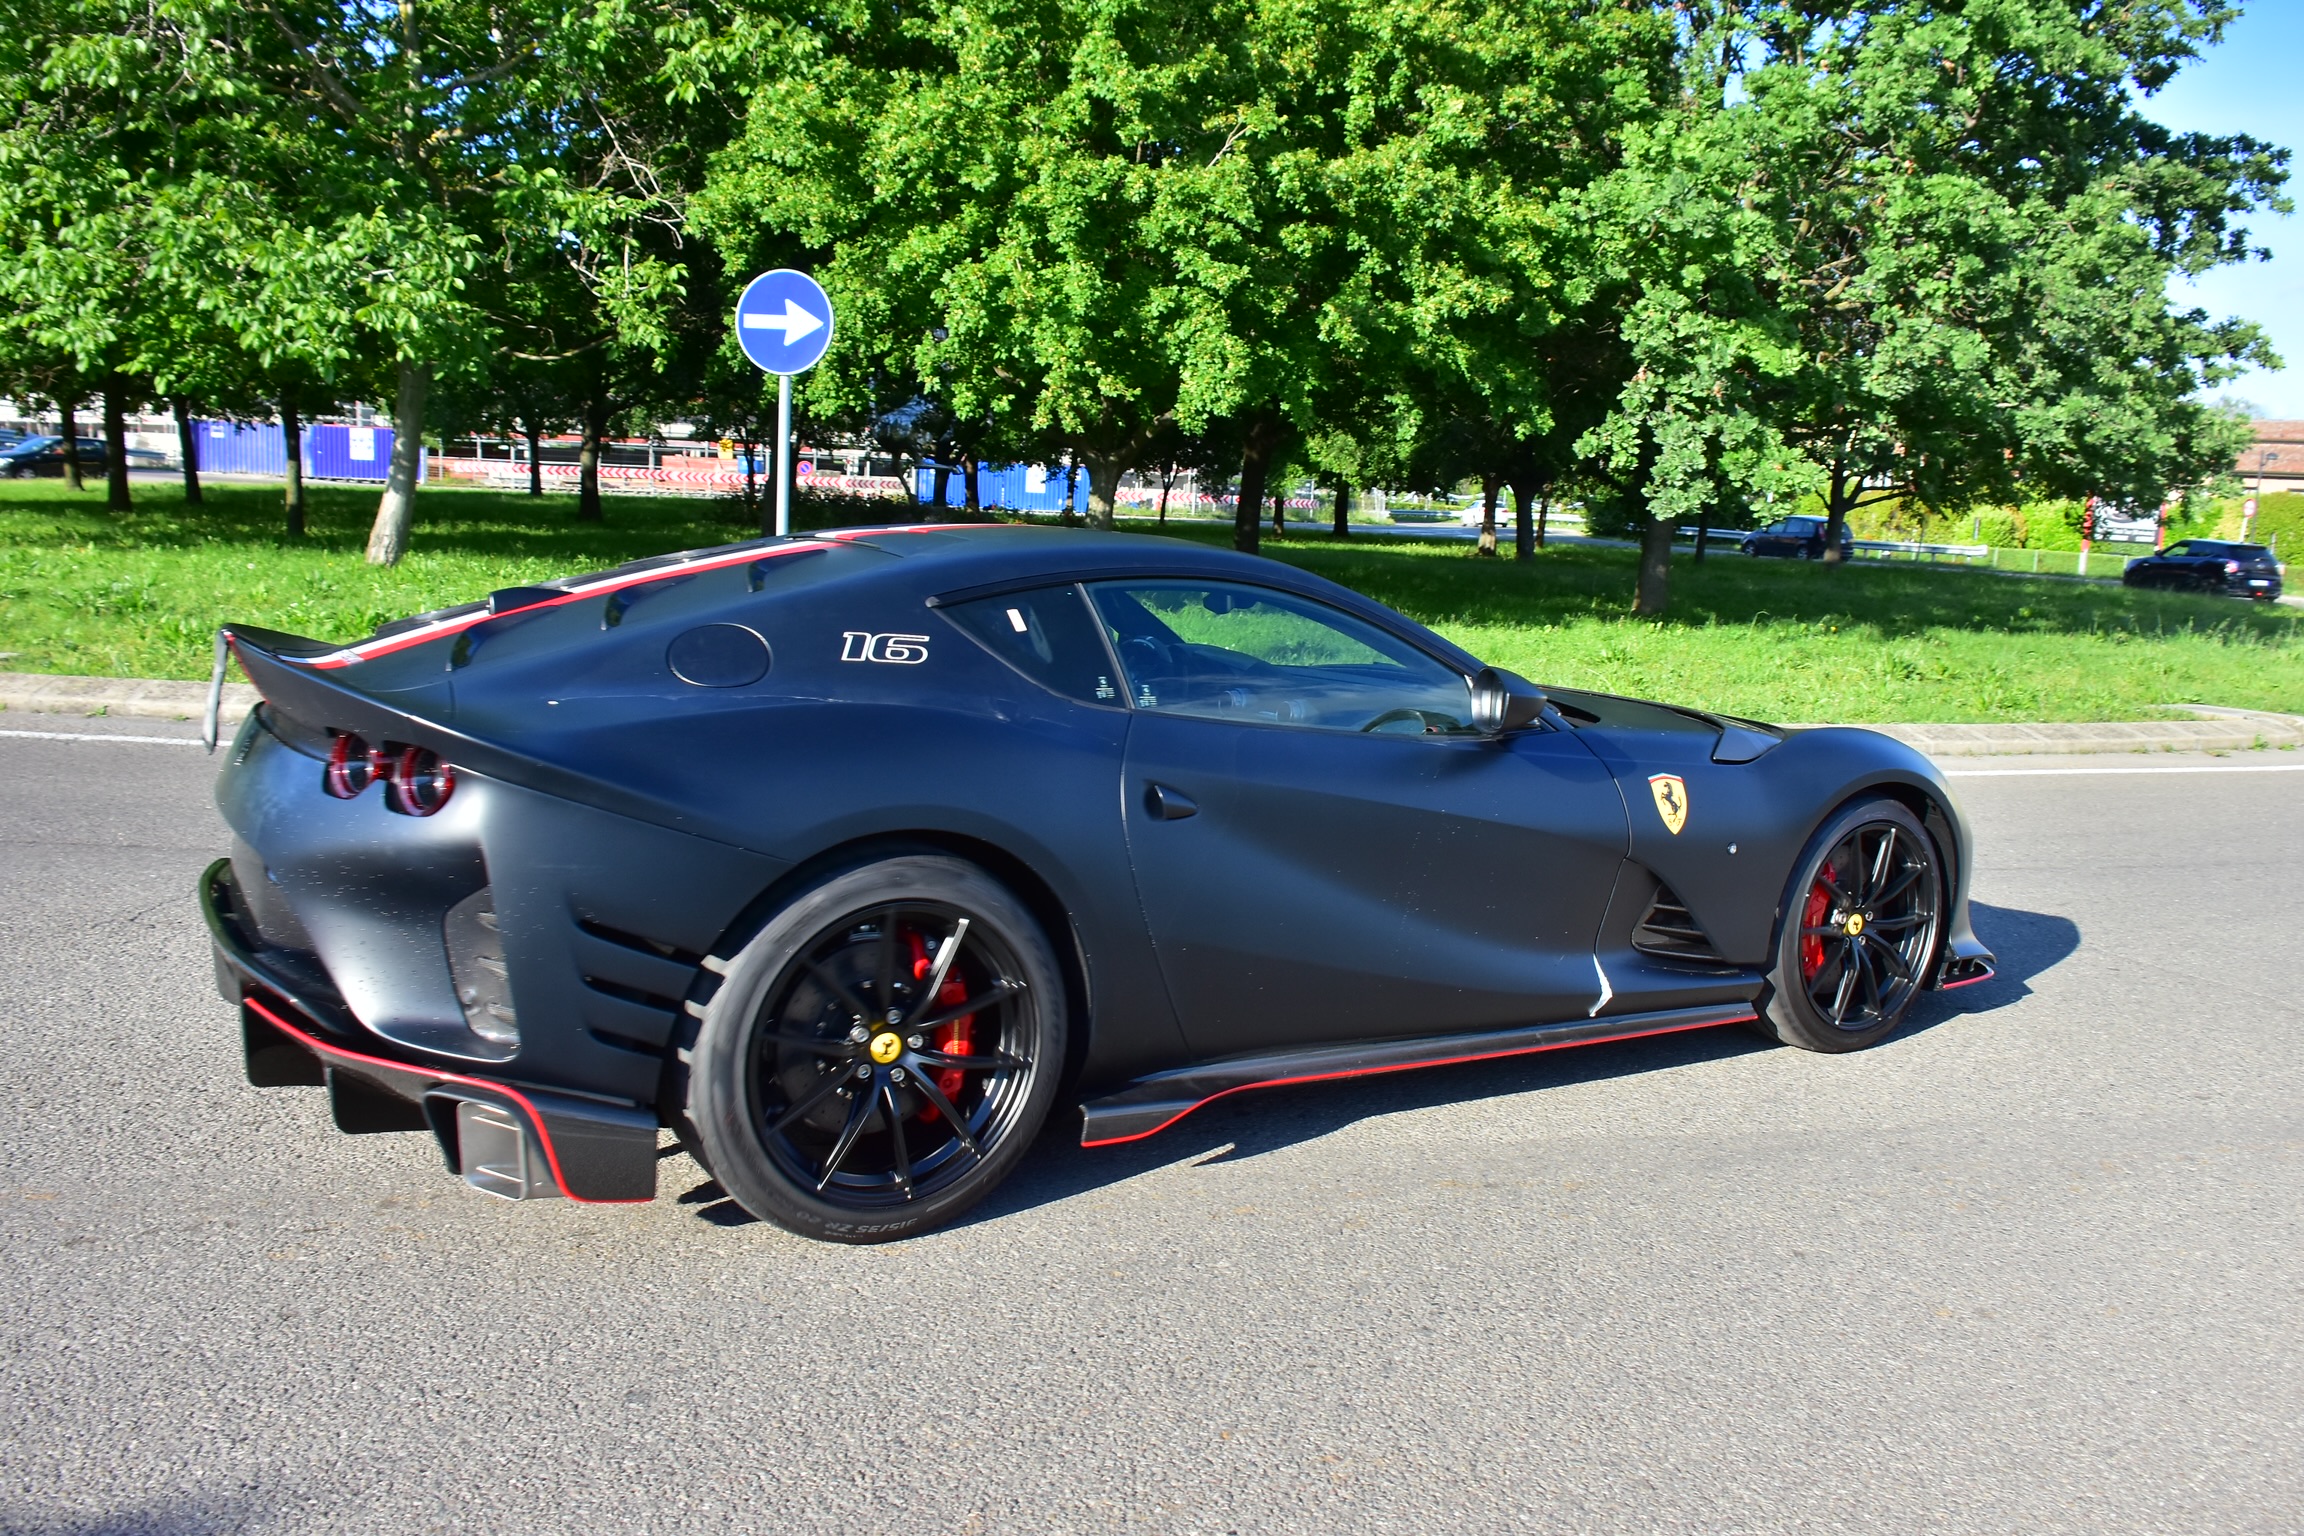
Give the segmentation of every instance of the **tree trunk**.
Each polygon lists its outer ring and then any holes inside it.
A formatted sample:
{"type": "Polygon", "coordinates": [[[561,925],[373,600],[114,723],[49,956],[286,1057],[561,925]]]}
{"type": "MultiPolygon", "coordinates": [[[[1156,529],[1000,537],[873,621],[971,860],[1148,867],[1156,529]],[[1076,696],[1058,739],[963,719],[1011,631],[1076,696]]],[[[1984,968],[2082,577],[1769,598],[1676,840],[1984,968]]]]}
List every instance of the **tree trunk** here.
{"type": "Polygon", "coordinates": [[[1164,529],[1170,494],[1173,485],[1177,477],[1175,465],[1166,465],[1162,471],[1161,490],[1158,507],[1158,525],[1164,529]]]}
{"type": "Polygon", "coordinates": [[[75,408],[72,402],[59,400],[60,424],[63,446],[64,477],[69,491],[79,492],[85,489],[83,471],[78,449],[78,429],[75,408]]]}
{"type": "Polygon", "coordinates": [[[1496,513],[1501,481],[1498,475],[1491,472],[1482,475],[1482,515],[1476,551],[1477,556],[1483,558],[1496,558],[1498,551],[1496,513]]]}
{"type": "Polygon", "coordinates": [[[122,382],[116,377],[109,380],[103,399],[103,419],[106,453],[107,507],[111,511],[128,512],[133,510],[128,479],[125,418],[122,382]]]}
{"type": "Polygon", "coordinates": [[[1513,499],[1515,530],[1515,559],[1522,561],[1533,559],[1537,545],[1533,501],[1532,487],[1527,481],[1516,481],[1511,486],[1513,499]]]}
{"type": "Polygon", "coordinates": [[[1077,464],[1068,453],[1065,460],[1064,495],[1060,513],[1060,522],[1065,526],[1075,526],[1077,522],[1076,511],[1077,475],[1077,464]]]}
{"type": "Polygon", "coordinates": [[[171,399],[178,432],[185,502],[189,505],[203,505],[203,496],[199,477],[196,433],[188,399],[179,395],[171,399]]]}
{"type": "Polygon", "coordinates": [[[1339,480],[1334,487],[1335,502],[1332,517],[1332,537],[1343,539],[1350,537],[1349,518],[1352,506],[1353,488],[1349,481],[1339,480]]]}
{"type": "Polygon", "coordinates": [[[1539,551],[1545,547],[1549,507],[1549,492],[1548,486],[1539,496],[1535,533],[1535,546],[1539,551]]]}
{"type": "Polygon", "coordinates": [[[1276,536],[1286,536],[1285,511],[1287,488],[1284,483],[1272,488],[1272,514],[1273,530],[1276,536]]]}
{"type": "Polygon", "coordinates": [[[1276,434],[1261,423],[1252,423],[1244,436],[1243,456],[1235,509],[1234,541],[1236,550],[1253,554],[1260,552],[1261,516],[1267,478],[1276,434]]]}
{"type": "Polygon", "coordinates": [[[1111,532],[1115,525],[1117,492],[1121,469],[1119,459],[1090,454],[1086,459],[1090,483],[1088,508],[1089,520],[1094,527],[1111,532]]]}
{"type": "Polygon", "coordinates": [[[934,464],[931,501],[938,518],[945,516],[951,469],[949,444],[938,443],[934,449],[934,464]]]}
{"type": "Polygon", "coordinates": [[[540,428],[531,420],[523,422],[528,461],[529,479],[528,495],[535,498],[542,498],[543,488],[540,459],[540,428]]]}
{"type": "Polygon", "coordinates": [[[579,496],[576,519],[586,522],[602,522],[604,517],[600,491],[599,462],[607,426],[607,404],[595,394],[584,403],[582,435],[579,456],[579,496]]]}
{"type": "Polygon", "coordinates": [[[1652,515],[1648,519],[1643,538],[1634,611],[1637,616],[1660,617],[1667,608],[1671,556],[1676,528],[1674,519],[1652,515]]]}
{"type": "Polygon", "coordinates": [[[1849,489],[1848,480],[1841,468],[1835,464],[1828,483],[1827,519],[1822,556],[1823,564],[1835,567],[1843,563],[1840,541],[1846,518],[1855,498],[1849,489]]]}
{"type": "Polygon", "coordinates": [[[394,439],[385,489],[378,506],[366,554],[368,564],[395,566],[406,552],[418,483],[424,417],[430,382],[429,364],[403,361],[398,367],[396,398],[393,420],[394,439]]]}
{"type": "Polygon", "coordinates": [[[287,537],[300,540],[306,533],[307,515],[301,458],[301,441],[302,423],[295,398],[289,395],[280,402],[283,435],[285,484],[284,503],[287,537]]]}
{"type": "Polygon", "coordinates": [[[1695,542],[1694,561],[1701,564],[1705,558],[1709,532],[1710,507],[1709,503],[1699,511],[1697,534],[1695,542]]]}

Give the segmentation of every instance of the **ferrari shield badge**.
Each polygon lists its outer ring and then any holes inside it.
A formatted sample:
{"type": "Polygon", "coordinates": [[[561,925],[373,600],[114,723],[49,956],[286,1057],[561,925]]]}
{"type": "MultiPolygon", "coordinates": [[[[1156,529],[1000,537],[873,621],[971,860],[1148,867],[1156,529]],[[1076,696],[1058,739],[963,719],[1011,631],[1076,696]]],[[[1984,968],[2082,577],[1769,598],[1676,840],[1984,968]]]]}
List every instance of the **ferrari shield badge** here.
{"type": "Polygon", "coordinates": [[[1679,776],[1668,774],[1651,775],[1648,780],[1659,815],[1669,832],[1677,836],[1682,830],[1687,818],[1688,805],[1685,785],[1679,776]]]}

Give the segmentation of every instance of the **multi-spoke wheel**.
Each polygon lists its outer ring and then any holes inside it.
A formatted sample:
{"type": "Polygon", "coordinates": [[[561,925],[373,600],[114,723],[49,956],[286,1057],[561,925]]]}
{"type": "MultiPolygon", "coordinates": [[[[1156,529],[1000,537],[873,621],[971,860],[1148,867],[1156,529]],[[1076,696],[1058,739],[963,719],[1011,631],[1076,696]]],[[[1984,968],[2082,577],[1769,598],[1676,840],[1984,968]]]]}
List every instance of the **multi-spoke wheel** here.
{"type": "Polygon", "coordinates": [[[1064,989],[1048,942],[1024,905],[979,869],[949,857],[892,858],[830,879],[791,904],[735,957],[699,1028],[688,1062],[687,1113],[716,1179],[746,1209],[806,1235],[859,1242],[897,1239],[947,1221],[980,1199],[1013,1167],[1045,1120],[1064,1064],[1064,989]]]}
{"type": "Polygon", "coordinates": [[[1786,1043],[1822,1051],[1843,1052],[1874,1044],[1898,1027],[1923,988],[1939,944],[1944,885],[1933,838],[1907,808],[1895,801],[1875,800],[1849,807],[1833,818],[1812,840],[1784,900],[1776,962],[1760,1007],[1763,1029],[1786,1043]]]}

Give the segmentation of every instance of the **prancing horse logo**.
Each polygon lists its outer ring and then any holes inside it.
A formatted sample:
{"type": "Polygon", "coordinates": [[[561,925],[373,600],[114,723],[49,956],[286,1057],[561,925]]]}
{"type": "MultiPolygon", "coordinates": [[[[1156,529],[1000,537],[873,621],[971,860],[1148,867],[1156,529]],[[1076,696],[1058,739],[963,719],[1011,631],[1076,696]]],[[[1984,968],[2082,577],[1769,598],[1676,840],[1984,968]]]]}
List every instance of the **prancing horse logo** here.
{"type": "Polygon", "coordinates": [[[1650,775],[1649,782],[1658,812],[1669,832],[1675,835],[1680,833],[1686,821],[1688,810],[1686,787],[1681,778],[1671,774],[1650,775]]]}

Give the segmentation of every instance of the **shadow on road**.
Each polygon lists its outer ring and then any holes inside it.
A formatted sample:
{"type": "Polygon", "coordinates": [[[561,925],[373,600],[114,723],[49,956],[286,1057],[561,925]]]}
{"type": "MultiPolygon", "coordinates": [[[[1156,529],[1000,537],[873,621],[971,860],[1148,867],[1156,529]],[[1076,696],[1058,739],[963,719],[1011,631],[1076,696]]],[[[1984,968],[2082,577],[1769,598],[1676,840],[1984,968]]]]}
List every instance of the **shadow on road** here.
{"type": "Polygon", "coordinates": [[[156,1500],[146,1507],[83,1515],[43,1513],[37,1514],[0,1504],[0,1531],[27,1536],[217,1536],[251,1529],[272,1511],[242,1497],[214,1498],[193,1494],[184,1498],[156,1500]]]}
{"type": "MultiPolygon", "coordinates": [[[[991,1220],[1076,1197],[1177,1162],[1238,1161],[1318,1139],[1361,1121],[1410,1111],[1459,1106],[1543,1089],[1676,1069],[1777,1048],[1742,1025],[1708,1030],[1363,1078],[1252,1091],[1211,1103],[1168,1131],[1121,1147],[1080,1148],[1078,1114],[1062,1106],[1015,1174],[956,1226],[991,1220]]],[[[1993,1012],[2030,995],[2029,981],[2075,953],[2081,933],[2070,918],[1972,902],[1972,925],[1999,962],[1994,980],[1954,991],[1923,995],[1900,1039],[1958,1017],[1993,1012]]],[[[716,1226],[744,1225],[752,1220],[714,1184],[705,1183],[678,1198],[716,1226]]]]}

